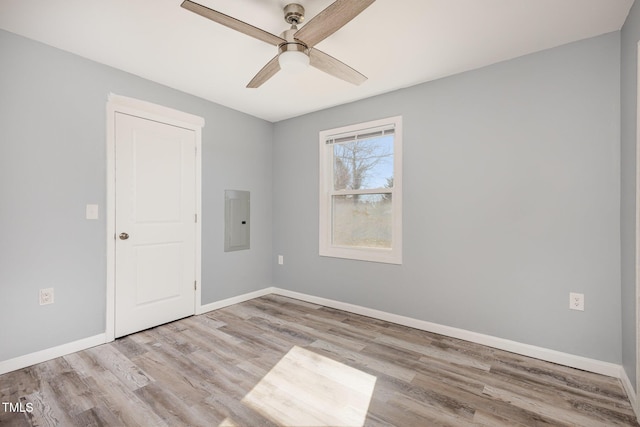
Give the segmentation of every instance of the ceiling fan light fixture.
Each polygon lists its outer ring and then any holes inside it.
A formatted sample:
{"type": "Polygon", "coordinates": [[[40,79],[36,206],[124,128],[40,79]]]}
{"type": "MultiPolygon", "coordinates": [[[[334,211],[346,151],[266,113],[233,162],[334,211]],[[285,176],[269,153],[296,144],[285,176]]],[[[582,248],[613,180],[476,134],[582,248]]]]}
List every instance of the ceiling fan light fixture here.
{"type": "Polygon", "coordinates": [[[288,71],[295,72],[300,72],[305,70],[309,66],[310,60],[309,56],[303,52],[298,50],[290,50],[279,53],[278,61],[281,69],[288,71]]]}

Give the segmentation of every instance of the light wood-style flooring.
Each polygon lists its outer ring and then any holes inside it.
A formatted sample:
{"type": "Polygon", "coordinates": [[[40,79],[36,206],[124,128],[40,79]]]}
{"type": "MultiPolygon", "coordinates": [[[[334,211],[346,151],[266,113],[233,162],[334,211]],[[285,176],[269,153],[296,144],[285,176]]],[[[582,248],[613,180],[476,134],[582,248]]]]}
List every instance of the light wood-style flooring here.
{"type": "Polygon", "coordinates": [[[122,338],[109,343],[0,376],[0,402],[20,403],[22,408],[33,407],[31,412],[11,412],[0,406],[0,426],[323,426],[637,426],[635,416],[619,380],[513,354],[483,346],[284,297],[269,295],[202,315],[191,317],[122,338]]]}

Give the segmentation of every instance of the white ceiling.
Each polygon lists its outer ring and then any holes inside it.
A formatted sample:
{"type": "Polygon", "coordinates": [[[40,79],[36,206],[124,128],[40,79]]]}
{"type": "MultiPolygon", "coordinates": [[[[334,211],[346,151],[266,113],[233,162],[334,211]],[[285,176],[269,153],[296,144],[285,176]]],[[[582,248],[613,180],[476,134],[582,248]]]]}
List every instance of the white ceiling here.
{"type": "MultiPolygon", "coordinates": [[[[473,69],[540,50],[621,29],[634,0],[378,0],[347,25],[316,46],[366,75],[370,79],[361,86],[353,86],[310,67],[301,74],[288,74],[282,71],[258,89],[245,89],[246,84],[276,53],[275,47],[222,26],[180,7],[181,0],[0,0],[0,28],[19,34],[174,88],[273,122],[473,69]]],[[[288,0],[194,0],[204,5],[278,35],[288,27],[283,18],[282,9],[288,0]]],[[[307,22],[334,0],[296,0],[305,7],[307,22]]]]}

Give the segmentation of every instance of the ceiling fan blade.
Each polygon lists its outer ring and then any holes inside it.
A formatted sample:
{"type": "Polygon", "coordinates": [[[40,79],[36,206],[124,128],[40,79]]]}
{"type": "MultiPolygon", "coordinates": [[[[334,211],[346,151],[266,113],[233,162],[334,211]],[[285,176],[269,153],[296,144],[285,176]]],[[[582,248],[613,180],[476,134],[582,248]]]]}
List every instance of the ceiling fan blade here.
{"type": "Polygon", "coordinates": [[[281,69],[278,60],[278,56],[276,56],[266,64],[246,86],[248,88],[257,88],[267,81],[269,79],[275,75],[281,69]]]}
{"type": "Polygon", "coordinates": [[[340,61],[325,53],[314,48],[310,50],[309,54],[310,58],[310,65],[333,76],[353,84],[359,85],[366,81],[367,77],[340,61]]]}
{"type": "Polygon", "coordinates": [[[376,0],[337,0],[313,18],[298,31],[294,35],[295,38],[304,43],[309,47],[312,47],[338,30],[354,18],[372,4],[376,0]]]}
{"type": "Polygon", "coordinates": [[[287,41],[282,38],[261,29],[239,20],[214,10],[188,0],[182,2],[181,7],[211,20],[225,26],[265,42],[275,46],[277,46],[287,41]]]}

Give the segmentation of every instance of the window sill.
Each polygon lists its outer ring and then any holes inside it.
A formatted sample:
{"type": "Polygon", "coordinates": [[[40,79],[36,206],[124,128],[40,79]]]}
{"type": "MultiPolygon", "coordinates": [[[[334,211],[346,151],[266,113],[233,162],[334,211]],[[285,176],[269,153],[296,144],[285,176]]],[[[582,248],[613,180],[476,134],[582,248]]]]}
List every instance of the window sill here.
{"type": "Polygon", "coordinates": [[[361,248],[333,247],[321,249],[319,253],[320,256],[353,260],[401,265],[402,263],[402,257],[400,251],[389,249],[361,248]]]}

